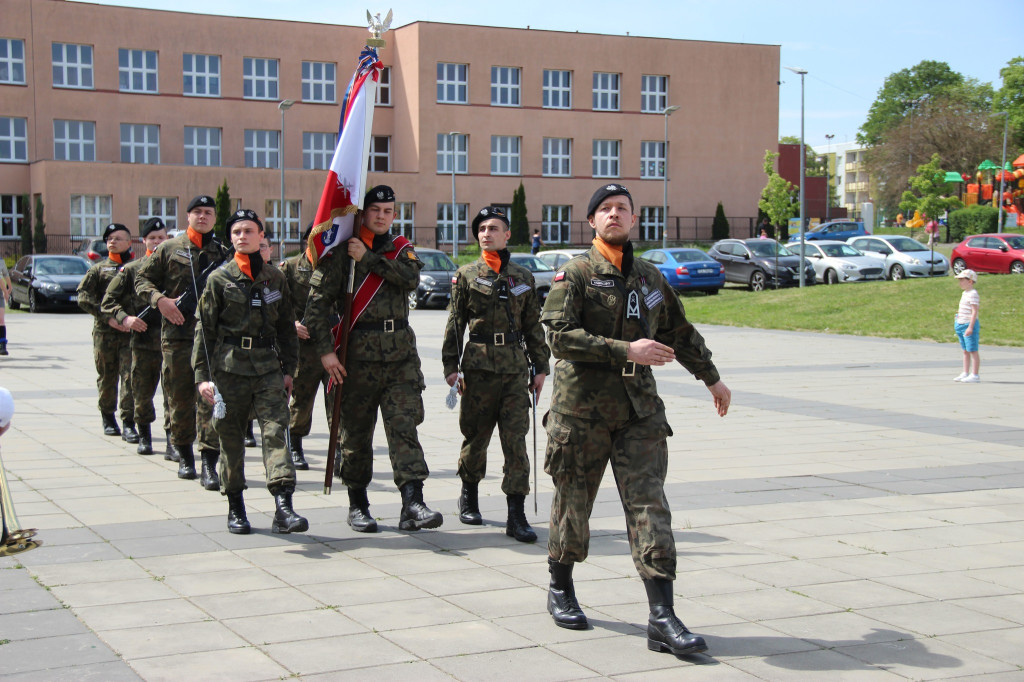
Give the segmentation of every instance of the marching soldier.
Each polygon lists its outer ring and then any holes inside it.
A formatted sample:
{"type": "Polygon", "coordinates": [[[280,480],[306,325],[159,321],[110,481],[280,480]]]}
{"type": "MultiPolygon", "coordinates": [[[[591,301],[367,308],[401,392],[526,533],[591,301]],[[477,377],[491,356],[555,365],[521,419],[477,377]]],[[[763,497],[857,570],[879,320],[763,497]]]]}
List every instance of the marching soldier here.
{"type": "Polygon", "coordinates": [[[705,639],[690,632],[674,613],[672,584],[676,576],[676,556],[670,512],[664,489],[667,466],[666,436],[672,435],[651,369],[677,360],[708,387],[720,417],[727,413],[732,395],[720,378],[702,337],[687,320],[682,305],[655,266],[634,257],[628,234],[637,221],[630,193],[623,185],[609,184],[595,191],[588,207],[588,220],[596,233],[593,246],[587,253],[570,260],[556,275],[540,319],[549,329],[551,347],[556,360],[551,410],[545,418],[548,438],[545,467],[555,483],[548,542],[550,582],[547,606],[557,626],[585,630],[588,622],[576,599],[572,578],[573,564],[587,558],[589,539],[589,516],[606,466],[610,462],[625,512],[628,537],[635,565],[645,585],[649,601],[648,646],[651,650],[685,654],[706,651],[705,639]]]}
{"type": "Polygon", "coordinates": [[[139,269],[136,284],[137,293],[162,315],[161,347],[165,372],[164,385],[170,410],[172,452],[171,459],[179,462],[178,477],[191,480],[197,477],[192,444],[198,433],[202,462],[201,484],[208,490],[218,490],[217,467],[219,443],[211,424],[210,405],[197,398],[191,362],[195,323],[194,316],[185,317],[175,301],[186,294],[196,301],[201,293],[201,276],[210,266],[229,258],[229,251],[212,235],[216,217],[214,198],[202,194],[192,199],[187,208],[188,226],[185,233],[165,241],[139,269]]]}
{"type": "Polygon", "coordinates": [[[295,488],[295,470],[285,446],[284,435],[288,417],[287,400],[297,359],[297,346],[292,305],[284,275],[261,257],[258,246],[264,228],[256,212],[242,209],[232,214],[225,223],[235,250],[234,259],[211,273],[199,304],[192,360],[198,392],[210,406],[215,405],[218,390],[223,399],[224,414],[215,416],[216,431],[219,438],[221,487],[229,502],[228,531],[239,535],[251,532],[242,496],[246,486],[244,471],[244,433],[253,411],[261,428],[267,487],[275,499],[276,509],[272,527],[274,534],[308,531],[308,521],[294,512],[291,499],[295,488]]]}
{"type": "Polygon", "coordinates": [[[104,230],[103,237],[108,249],[108,257],[90,268],[78,286],[78,305],[84,311],[94,316],[93,338],[94,344],[94,358],[98,376],[99,407],[105,435],[112,436],[121,435],[122,439],[133,444],[140,440],[134,424],[134,404],[130,383],[131,357],[129,329],[111,316],[101,311],[101,303],[111,281],[132,258],[131,245],[131,234],[126,226],[112,222],[104,230]],[[119,428],[114,414],[115,410],[119,410],[123,426],[123,432],[119,428]],[[120,400],[117,394],[120,383],[120,400]]]}
{"type": "MultiPolygon", "coordinates": [[[[161,375],[162,365],[159,318],[154,316],[150,325],[137,316],[146,306],[146,301],[138,296],[135,287],[138,269],[143,263],[167,237],[165,224],[160,218],[154,217],[147,220],[140,231],[140,235],[146,248],[146,256],[131,261],[113,278],[102,301],[101,309],[103,313],[112,317],[119,323],[132,331],[130,343],[131,357],[130,383],[134,400],[134,414],[139,436],[137,453],[141,455],[153,455],[151,426],[156,417],[153,400],[161,375]]],[[[165,391],[161,390],[164,400],[164,431],[169,433],[169,412],[165,391]]]]}
{"type": "Polygon", "coordinates": [[[442,350],[442,360],[447,383],[453,387],[458,380],[461,396],[460,428],[464,436],[458,467],[463,486],[459,500],[460,522],[477,526],[483,522],[478,503],[478,484],[485,476],[487,447],[497,424],[504,458],[502,489],[507,498],[506,534],[521,542],[534,542],[538,538],[525,517],[524,500],[529,491],[529,463],[525,440],[529,427],[530,400],[539,397],[547,374],[549,354],[540,320],[540,308],[533,276],[526,268],[510,262],[506,245],[511,235],[507,216],[502,209],[490,206],[482,209],[472,221],[473,234],[480,244],[481,258],[459,269],[453,279],[452,296],[442,350]],[[467,325],[470,333],[464,352],[462,340],[467,325]]]}
{"type": "Polygon", "coordinates": [[[344,250],[336,249],[321,260],[310,278],[310,292],[304,316],[309,333],[321,357],[323,367],[338,385],[344,380],[341,402],[340,477],[348,488],[350,508],[347,522],[357,532],[377,532],[377,523],[370,514],[366,488],[372,479],[372,441],[378,408],[383,418],[395,482],[401,492],[402,504],[399,528],[406,531],[440,527],[444,517],[428,508],[423,501],[422,486],[429,473],[416,428],[424,419],[422,392],[425,387],[413,330],[408,325],[408,294],[417,287],[422,264],[408,240],[388,234],[394,219],[395,192],[382,184],[367,192],[357,222],[357,231],[344,250]],[[360,291],[355,295],[351,318],[354,322],[348,344],[347,367],[341,365],[335,352],[330,321],[345,291],[349,267],[354,267],[360,291]]]}

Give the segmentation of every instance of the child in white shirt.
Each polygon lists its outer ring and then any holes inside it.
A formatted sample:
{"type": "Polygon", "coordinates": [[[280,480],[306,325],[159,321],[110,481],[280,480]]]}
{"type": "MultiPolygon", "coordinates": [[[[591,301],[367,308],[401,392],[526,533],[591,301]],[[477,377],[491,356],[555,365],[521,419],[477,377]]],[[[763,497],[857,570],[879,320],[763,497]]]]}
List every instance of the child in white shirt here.
{"type": "Polygon", "coordinates": [[[964,383],[978,383],[980,379],[979,374],[980,364],[979,347],[980,325],[979,316],[980,296],[974,286],[978,276],[972,269],[965,269],[955,276],[963,291],[954,323],[954,330],[957,336],[963,352],[963,372],[953,380],[964,383]]]}

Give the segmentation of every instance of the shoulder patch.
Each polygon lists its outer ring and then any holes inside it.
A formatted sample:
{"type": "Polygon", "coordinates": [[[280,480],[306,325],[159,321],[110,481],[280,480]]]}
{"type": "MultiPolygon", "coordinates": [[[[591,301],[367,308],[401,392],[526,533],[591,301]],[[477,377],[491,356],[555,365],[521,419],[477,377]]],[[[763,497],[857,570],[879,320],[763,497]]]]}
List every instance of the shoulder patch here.
{"type": "Polygon", "coordinates": [[[321,270],[317,270],[311,275],[309,283],[311,287],[319,287],[321,283],[323,277],[323,273],[321,270]]]}
{"type": "Polygon", "coordinates": [[[454,286],[454,284],[457,284],[457,276],[452,275],[451,282],[454,286]]]}
{"type": "Polygon", "coordinates": [[[413,249],[407,249],[405,253],[408,260],[415,261],[419,261],[418,257],[413,249]]]}
{"type": "Polygon", "coordinates": [[[566,276],[566,274],[564,270],[557,272],[553,280],[555,282],[559,282],[564,280],[566,276]]]}

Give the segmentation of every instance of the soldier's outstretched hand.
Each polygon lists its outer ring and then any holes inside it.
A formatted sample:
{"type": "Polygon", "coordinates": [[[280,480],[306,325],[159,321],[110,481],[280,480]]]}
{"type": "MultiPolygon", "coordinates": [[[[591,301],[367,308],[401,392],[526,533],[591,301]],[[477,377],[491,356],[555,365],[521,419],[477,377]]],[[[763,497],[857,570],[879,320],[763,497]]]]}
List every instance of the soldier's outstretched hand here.
{"type": "Polygon", "coordinates": [[[460,377],[458,371],[450,374],[446,377],[446,381],[449,386],[454,386],[456,381],[458,381],[458,394],[461,395],[465,392],[465,383],[464,379],[460,377]]]}
{"type": "Polygon", "coordinates": [[[636,341],[630,342],[627,359],[642,365],[661,366],[671,362],[675,359],[674,351],[671,347],[651,339],[641,339],[636,341]]]}
{"type": "Polygon", "coordinates": [[[720,380],[714,384],[707,387],[713,396],[714,400],[714,405],[720,417],[726,416],[731,402],[731,390],[720,380]]]}
{"type": "Polygon", "coordinates": [[[201,382],[198,386],[198,390],[201,396],[211,405],[213,405],[215,401],[214,384],[208,381],[206,382],[201,382]]]}
{"type": "Polygon", "coordinates": [[[168,297],[164,297],[158,300],[157,305],[159,311],[168,321],[175,325],[179,326],[183,324],[185,320],[184,316],[175,304],[175,300],[168,297]]]}
{"type": "Polygon", "coordinates": [[[343,378],[347,376],[347,372],[334,352],[332,352],[321,356],[321,361],[325,371],[327,372],[335,383],[339,385],[343,383],[343,378]]]}

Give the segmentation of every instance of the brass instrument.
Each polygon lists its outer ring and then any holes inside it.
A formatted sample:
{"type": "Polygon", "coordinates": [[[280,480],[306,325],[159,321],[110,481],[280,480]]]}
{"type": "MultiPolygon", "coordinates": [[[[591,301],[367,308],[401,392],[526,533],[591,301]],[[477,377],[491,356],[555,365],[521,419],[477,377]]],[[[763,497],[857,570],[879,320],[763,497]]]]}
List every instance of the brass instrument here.
{"type": "Polygon", "coordinates": [[[36,548],[42,543],[32,539],[37,533],[36,529],[22,529],[15,513],[12,497],[3,464],[0,457],[0,510],[2,518],[2,535],[0,535],[0,557],[13,555],[36,548]]]}

